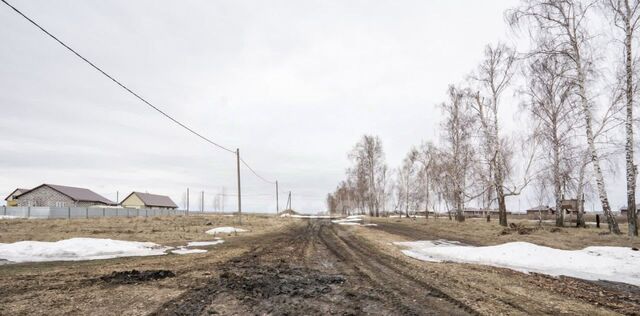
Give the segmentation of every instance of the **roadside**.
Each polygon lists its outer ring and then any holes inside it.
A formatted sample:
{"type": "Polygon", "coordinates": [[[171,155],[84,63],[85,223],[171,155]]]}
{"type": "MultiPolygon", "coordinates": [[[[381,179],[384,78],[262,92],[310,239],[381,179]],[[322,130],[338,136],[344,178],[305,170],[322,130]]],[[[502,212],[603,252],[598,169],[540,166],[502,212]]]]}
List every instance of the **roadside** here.
{"type": "Polygon", "coordinates": [[[263,234],[285,230],[292,222],[265,216],[247,215],[240,226],[236,217],[217,216],[162,217],[154,218],[120,218],[77,220],[0,220],[0,242],[10,242],[26,239],[31,240],[52,241],[75,237],[111,238],[120,240],[149,241],[171,246],[183,245],[188,241],[198,241],[212,240],[214,236],[203,233],[209,229],[220,226],[230,226],[241,227],[249,232],[239,234],[231,233],[217,235],[225,239],[225,243],[197,248],[209,250],[205,253],[184,255],[170,254],[159,256],[120,258],[103,260],[6,264],[0,267],[0,315],[83,315],[90,314],[113,315],[144,315],[212,274],[211,266],[245,253],[263,234]],[[134,271],[168,271],[176,275],[172,277],[142,279],[128,284],[122,284],[117,281],[106,282],[100,278],[116,273],[134,271]]]}
{"type": "MultiPolygon", "coordinates": [[[[576,232],[578,237],[572,231],[552,233],[546,230],[537,230],[526,235],[521,235],[516,232],[504,235],[501,228],[497,225],[472,222],[461,223],[451,222],[446,219],[438,219],[436,223],[407,219],[401,219],[370,219],[379,225],[366,228],[360,227],[352,228],[354,232],[384,252],[413,265],[427,276],[435,286],[440,286],[446,292],[485,314],[510,313],[517,311],[528,314],[557,314],[561,313],[580,314],[605,314],[609,313],[638,314],[640,310],[640,288],[624,284],[605,282],[594,282],[566,277],[557,278],[535,273],[527,274],[504,268],[498,268],[482,265],[451,263],[435,263],[416,260],[405,256],[393,242],[411,240],[436,240],[440,239],[455,240],[474,245],[493,245],[513,241],[526,241],[559,248],[579,249],[592,244],[607,245],[637,245],[637,241],[606,235],[599,235],[597,231],[576,232]]],[[[576,230],[570,227],[565,230],[576,230]]]]}

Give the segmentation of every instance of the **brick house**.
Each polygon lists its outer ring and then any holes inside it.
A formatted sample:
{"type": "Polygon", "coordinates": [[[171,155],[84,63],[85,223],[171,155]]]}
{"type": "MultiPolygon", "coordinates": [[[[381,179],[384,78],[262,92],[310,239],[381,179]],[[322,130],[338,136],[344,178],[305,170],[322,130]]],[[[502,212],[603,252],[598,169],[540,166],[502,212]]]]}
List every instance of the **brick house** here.
{"type": "Polygon", "coordinates": [[[145,193],[137,192],[133,192],[125,198],[120,204],[122,206],[128,208],[142,208],[165,209],[176,209],[179,207],[168,196],[145,193]]]}
{"type": "Polygon", "coordinates": [[[88,189],[82,188],[48,184],[43,184],[14,197],[17,201],[17,206],[52,207],[86,207],[96,205],[106,205],[113,206],[118,204],[88,189]]]}

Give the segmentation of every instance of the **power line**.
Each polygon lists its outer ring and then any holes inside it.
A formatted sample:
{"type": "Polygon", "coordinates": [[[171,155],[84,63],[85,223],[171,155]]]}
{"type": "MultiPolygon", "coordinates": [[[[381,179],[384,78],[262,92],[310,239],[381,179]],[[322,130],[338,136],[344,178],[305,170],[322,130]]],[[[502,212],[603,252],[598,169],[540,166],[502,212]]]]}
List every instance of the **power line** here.
{"type": "Polygon", "coordinates": [[[248,165],[250,164],[246,163],[242,158],[240,159],[243,164],[257,177],[263,181],[270,184],[275,185],[275,181],[270,181],[261,176],[248,165]]]}
{"type": "Polygon", "coordinates": [[[222,149],[232,153],[236,152],[219,144],[202,135],[169,115],[136,93],[119,81],[110,75],[73,49],[41,26],[5,0],[0,0],[16,12],[27,20],[61,45],[95,69],[111,80],[122,88],[153,109],[180,126],[207,142],[222,149]]]}
{"type": "MultiPolygon", "coordinates": [[[[236,154],[236,151],[228,148],[217,143],[199,133],[171,116],[136,93],[119,81],[86,58],[66,44],[23,13],[5,0],[0,0],[1,1],[12,9],[17,13],[46,34],[93,68],[111,80],[119,86],[156,111],[180,126],[203,140],[219,148],[231,153],[236,154]]],[[[267,183],[276,185],[274,181],[270,181],[261,176],[254,170],[242,159],[239,160],[258,178],[267,183]]]]}

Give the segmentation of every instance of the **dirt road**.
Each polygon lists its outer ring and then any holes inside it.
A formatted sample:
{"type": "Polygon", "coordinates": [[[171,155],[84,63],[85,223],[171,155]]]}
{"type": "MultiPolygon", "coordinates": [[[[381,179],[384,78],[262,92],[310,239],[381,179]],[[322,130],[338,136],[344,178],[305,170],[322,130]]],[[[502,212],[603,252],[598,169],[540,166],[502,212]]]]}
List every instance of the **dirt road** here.
{"type": "Polygon", "coordinates": [[[322,220],[310,220],[304,225],[296,225],[286,233],[265,236],[247,253],[215,268],[221,271],[218,278],[213,278],[205,285],[189,290],[160,307],[154,314],[159,315],[205,315],[216,314],[235,315],[258,314],[289,315],[357,315],[361,314],[426,315],[462,315],[475,314],[473,310],[423,280],[404,262],[381,252],[344,228],[322,220]]]}

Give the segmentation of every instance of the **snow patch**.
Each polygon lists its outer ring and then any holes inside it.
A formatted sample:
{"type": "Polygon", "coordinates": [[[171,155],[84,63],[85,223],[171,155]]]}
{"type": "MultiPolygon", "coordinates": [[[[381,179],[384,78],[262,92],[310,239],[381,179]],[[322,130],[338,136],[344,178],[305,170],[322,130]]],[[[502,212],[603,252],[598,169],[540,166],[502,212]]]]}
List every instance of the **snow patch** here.
{"type": "Polygon", "coordinates": [[[171,249],[171,247],[166,247],[150,242],[137,242],[107,239],[89,238],[72,238],[53,242],[31,241],[22,241],[8,244],[0,243],[0,259],[3,259],[14,262],[34,262],[57,261],[73,261],[86,260],[107,259],[120,257],[164,255],[165,251],[171,249]]]}
{"type": "Polygon", "coordinates": [[[332,223],[338,223],[336,224],[347,223],[352,223],[359,222],[363,220],[362,218],[344,218],[346,219],[342,219],[332,220],[332,223]]]}
{"type": "Polygon", "coordinates": [[[200,249],[190,249],[183,247],[178,247],[177,249],[173,250],[171,250],[171,253],[183,255],[187,254],[191,254],[206,253],[207,251],[208,250],[200,249]]]}
{"type": "Polygon", "coordinates": [[[640,252],[626,247],[610,247],[600,246],[588,247],[581,250],[564,250],[547,247],[525,242],[514,242],[493,246],[476,247],[462,244],[454,241],[437,240],[435,241],[398,242],[394,243],[406,249],[401,251],[407,256],[424,261],[439,262],[448,261],[475,264],[480,264],[511,269],[527,273],[532,272],[556,276],[562,275],[589,280],[603,280],[626,283],[640,286],[640,272],[637,268],[640,263],[640,252]]]}
{"type": "Polygon", "coordinates": [[[202,241],[188,242],[187,247],[193,247],[206,246],[210,246],[220,244],[224,242],[224,240],[218,239],[217,240],[211,241],[202,241]]]}
{"type": "Polygon", "coordinates": [[[300,218],[308,218],[312,219],[325,218],[331,218],[331,216],[327,215],[292,215],[289,217],[300,218]]]}
{"type": "Polygon", "coordinates": [[[16,219],[21,217],[9,215],[0,215],[0,219],[16,219]]]}
{"type": "Polygon", "coordinates": [[[243,229],[232,227],[219,227],[211,229],[205,232],[208,234],[212,234],[227,233],[235,233],[246,232],[248,231],[243,229]]]}

